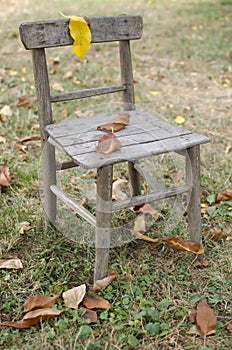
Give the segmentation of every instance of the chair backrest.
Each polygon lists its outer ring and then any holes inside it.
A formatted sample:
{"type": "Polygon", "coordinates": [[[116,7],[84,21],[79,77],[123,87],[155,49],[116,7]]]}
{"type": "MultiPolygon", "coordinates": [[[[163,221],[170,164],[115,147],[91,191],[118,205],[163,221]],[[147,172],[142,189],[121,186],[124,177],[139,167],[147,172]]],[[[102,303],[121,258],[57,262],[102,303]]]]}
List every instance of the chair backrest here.
{"type": "Polygon", "coordinates": [[[89,18],[89,24],[92,36],[92,43],[98,43],[115,41],[119,42],[121,77],[121,85],[103,87],[72,91],[58,94],[51,96],[50,91],[45,48],[72,45],[73,41],[70,35],[69,28],[69,19],[59,20],[51,20],[22,23],[19,29],[21,40],[27,50],[32,50],[34,77],[37,97],[42,143],[46,142],[47,135],[44,129],[49,124],[53,123],[51,103],[83,98],[122,91],[123,95],[124,110],[134,110],[134,89],[132,67],[130,48],[130,40],[140,39],[142,35],[143,23],[141,15],[121,15],[109,17],[97,17],[89,18]]]}

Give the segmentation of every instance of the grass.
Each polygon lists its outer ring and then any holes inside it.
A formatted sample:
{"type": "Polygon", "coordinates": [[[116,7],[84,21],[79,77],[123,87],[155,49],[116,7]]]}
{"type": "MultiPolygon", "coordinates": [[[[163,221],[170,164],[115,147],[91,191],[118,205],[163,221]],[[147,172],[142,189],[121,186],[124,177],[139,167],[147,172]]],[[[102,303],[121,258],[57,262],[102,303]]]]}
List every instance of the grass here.
{"type": "MultiPolygon", "coordinates": [[[[5,122],[0,122],[0,132],[7,142],[1,143],[0,163],[8,162],[13,178],[10,187],[1,194],[0,236],[1,240],[0,252],[1,258],[18,257],[23,261],[24,271],[0,270],[0,322],[21,319],[23,302],[31,295],[39,293],[49,295],[63,291],[83,283],[92,286],[94,258],[93,246],[81,245],[68,239],[63,233],[56,231],[46,223],[39,193],[38,171],[40,154],[39,145],[35,142],[29,142],[26,154],[17,149],[18,137],[38,132],[38,119],[35,104],[31,109],[17,108],[15,103],[19,97],[34,94],[30,54],[23,49],[18,37],[18,24],[23,21],[59,17],[58,12],[91,16],[127,13],[141,13],[144,18],[144,30],[143,39],[133,43],[133,54],[136,85],[136,105],[155,111],[173,123],[177,114],[185,117],[185,127],[209,135],[212,139],[211,143],[202,147],[202,202],[210,204],[210,209],[202,213],[203,232],[219,227],[231,235],[231,203],[210,201],[213,195],[231,186],[231,153],[224,153],[231,139],[231,105],[232,69],[230,31],[232,1],[227,1],[169,0],[157,1],[117,1],[117,6],[112,7],[110,0],[85,1],[74,2],[67,0],[64,5],[60,0],[34,2],[29,0],[22,6],[20,2],[2,0],[0,34],[1,56],[0,80],[1,84],[0,107],[10,104],[14,115],[5,122]],[[33,227],[29,232],[21,233],[17,225],[23,221],[29,221],[33,227]],[[149,91],[157,91],[156,97],[149,91]]],[[[209,265],[206,269],[195,269],[191,255],[137,241],[112,249],[110,267],[118,271],[118,278],[100,294],[112,303],[111,310],[98,311],[99,321],[91,327],[83,322],[79,312],[68,309],[60,316],[23,331],[7,328],[0,328],[0,348],[5,350],[28,349],[132,349],[203,349],[203,339],[188,334],[191,324],[188,320],[188,310],[192,309],[201,298],[205,298],[217,315],[216,335],[207,338],[207,349],[231,349],[231,336],[225,327],[232,318],[231,295],[232,280],[231,261],[231,241],[220,240],[216,242],[204,233],[204,244],[209,265]],[[99,333],[98,337],[93,336],[92,329],[99,333]]],[[[97,45],[90,48],[87,61],[84,65],[73,58],[70,48],[49,52],[49,70],[52,74],[52,83],[61,82],[66,89],[72,82],[64,78],[64,74],[76,67],[73,80],[75,85],[85,87],[110,84],[112,79],[118,80],[115,58],[117,52],[113,45],[107,44],[105,54],[97,45]],[[71,65],[52,64],[57,56],[71,65]],[[97,65],[104,61],[104,70],[97,65]]],[[[57,104],[54,115],[61,119],[75,113],[86,115],[87,101],[82,104],[57,104]]],[[[173,232],[186,237],[186,226],[183,221],[173,232]]],[[[153,235],[164,235],[165,226],[162,222],[154,229],[153,235]]],[[[109,101],[97,99],[96,103],[101,104],[109,101]]],[[[118,172],[124,177],[124,170],[119,168],[118,172]]],[[[111,97],[111,103],[117,102],[117,98],[111,97]]],[[[166,163],[173,172],[173,164],[166,163]]],[[[119,220],[124,220],[125,214],[121,214],[119,220]]],[[[161,160],[158,166],[166,162],[161,160]]],[[[90,111],[97,107],[92,105],[90,111]]]]}

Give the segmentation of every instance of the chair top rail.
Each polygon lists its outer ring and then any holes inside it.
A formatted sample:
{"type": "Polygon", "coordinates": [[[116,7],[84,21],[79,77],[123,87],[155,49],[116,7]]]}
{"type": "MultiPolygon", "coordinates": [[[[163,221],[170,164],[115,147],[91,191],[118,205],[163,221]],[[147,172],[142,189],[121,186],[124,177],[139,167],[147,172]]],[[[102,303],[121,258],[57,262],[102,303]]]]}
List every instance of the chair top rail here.
{"type": "MultiPolygon", "coordinates": [[[[33,49],[54,47],[71,45],[73,44],[73,40],[70,35],[69,28],[69,19],[60,19],[58,20],[49,20],[30,22],[25,22],[20,25],[19,29],[21,40],[25,48],[29,50],[33,49]]],[[[89,18],[89,24],[92,36],[92,43],[108,42],[112,41],[131,40],[140,39],[142,35],[143,25],[142,15],[120,15],[119,16],[99,17],[95,17],[89,18]]]]}

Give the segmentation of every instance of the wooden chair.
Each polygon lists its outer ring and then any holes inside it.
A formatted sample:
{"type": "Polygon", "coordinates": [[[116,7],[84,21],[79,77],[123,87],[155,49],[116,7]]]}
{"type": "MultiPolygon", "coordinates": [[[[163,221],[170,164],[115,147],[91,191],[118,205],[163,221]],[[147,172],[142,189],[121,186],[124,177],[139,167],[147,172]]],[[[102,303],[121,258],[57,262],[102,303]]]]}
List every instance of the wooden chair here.
{"type": "Polygon", "coordinates": [[[141,15],[120,15],[112,17],[97,17],[88,19],[92,36],[92,43],[119,41],[121,76],[121,85],[87,89],[62,93],[51,96],[50,91],[45,49],[53,47],[72,45],[73,41],[69,33],[69,20],[51,20],[22,23],[20,27],[20,34],[22,42],[27,50],[32,50],[34,77],[37,96],[42,148],[46,144],[46,152],[43,152],[43,174],[45,205],[45,209],[50,221],[55,224],[56,218],[56,196],[61,199],[87,221],[95,227],[95,241],[96,253],[94,281],[107,276],[110,241],[111,219],[112,211],[174,196],[179,194],[186,193],[188,198],[187,212],[190,237],[192,241],[201,242],[200,180],[200,144],[210,142],[209,138],[170,124],[149,113],[135,109],[135,102],[130,45],[130,40],[141,39],[143,24],[141,15]],[[124,110],[129,112],[131,119],[129,125],[116,134],[122,144],[122,148],[107,155],[97,153],[95,146],[101,132],[97,130],[97,126],[111,119],[112,115],[97,116],[65,121],[57,124],[53,124],[52,110],[51,103],[84,98],[105,94],[121,92],[124,110]],[[139,177],[144,176],[139,164],[139,159],[173,151],[184,155],[186,160],[186,183],[181,186],[160,189],[146,194],[141,194],[139,177]],[[80,166],[86,169],[97,168],[96,218],[56,185],[56,169],[66,169],[74,166],[80,166]],[[112,201],[112,187],[113,165],[120,162],[127,162],[130,182],[133,192],[131,198],[119,201],[112,201]],[[55,156],[55,146],[60,147],[71,160],[64,162],[57,167],[55,156]]]}

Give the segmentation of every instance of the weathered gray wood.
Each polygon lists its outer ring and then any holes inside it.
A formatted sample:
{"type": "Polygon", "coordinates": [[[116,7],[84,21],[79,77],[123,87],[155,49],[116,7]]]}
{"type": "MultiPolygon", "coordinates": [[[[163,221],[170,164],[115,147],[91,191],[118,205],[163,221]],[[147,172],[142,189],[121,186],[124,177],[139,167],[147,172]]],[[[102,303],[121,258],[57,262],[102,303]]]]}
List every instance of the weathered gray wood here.
{"type": "Polygon", "coordinates": [[[77,99],[81,99],[89,97],[97,96],[107,94],[123,91],[127,88],[126,87],[121,85],[119,86],[112,86],[106,87],[96,88],[81,90],[58,94],[51,96],[51,102],[58,102],[72,100],[77,99]]]}
{"type": "Polygon", "coordinates": [[[50,92],[47,68],[45,52],[44,49],[37,49],[32,51],[33,64],[34,78],[37,98],[38,106],[38,110],[40,129],[41,136],[42,156],[42,170],[43,184],[44,206],[45,212],[49,220],[54,224],[56,219],[56,196],[50,191],[50,187],[52,184],[56,184],[56,170],[55,151],[54,147],[47,142],[47,133],[44,128],[53,121],[52,117],[52,113],[50,99],[50,92]]]}
{"type": "Polygon", "coordinates": [[[113,167],[112,165],[100,168],[99,168],[97,172],[97,188],[96,211],[96,226],[95,241],[96,255],[95,262],[94,281],[103,278],[107,275],[109,255],[110,242],[111,226],[112,204],[112,189],[113,167]]]}
{"type": "Polygon", "coordinates": [[[58,162],[56,164],[56,169],[57,171],[62,170],[64,170],[79,166],[79,165],[75,163],[71,160],[66,160],[68,161],[58,162]]]}
{"type": "Polygon", "coordinates": [[[112,203],[112,210],[115,211],[123,208],[137,206],[142,204],[149,203],[153,201],[171,197],[180,194],[186,193],[190,190],[190,186],[188,185],[183,185],[181,186],[169,188],[165,188],[164,190],[159,190],[154,192],[150,192],[149,194],[134,196],[136,197],[131,197],[127,199],[119,201],[116,201],[112,203]]]}
{"type": "Polygon", "coordinates": [[[69,147],[64,147],[64,151],[76,162],[82,166],[87,169],[97,168],[102,166],[126,161],[130,161],[153,155],[156,155],[169,152],[191,147],[195,145],[207,142],[206,138],[198,134],[191,134],[189,135],[179,136],[164,140],[160,141],[156,141],[142,144],[136,144],[123,147],[119,150],[107,155],[97,153],[96,150],[83,154],[71,155],[69,151],[69,147]]]}
{"type": "MultiPolygon", "coordinates": [[[[60,20],[52,20],[31,22],[21,23],[19,30],[21,39],[26,49],[30,49],[51,47],[72,45],[73,41],[69,33],[69,19],[62,19],[60,20]]],[[[96,43],[112,41],[141,39],[143,24],[141,15],[119,15],[121,16],[103,17],[97,17],[89,18],[89,23],[92,36],[92,43],[96,43]]]]}
{"type": "Polygon", "coordinates": [[[94,216],[85,208],[74,200],[71,196],[63,191],[58,187],[55,185],[51,185],[51,191],[59,198],[71,209],[76,213],[83,218],[92,225],[95,226],[96,224],[96,220],[94,216]]]}
{"type": "Polygon", "coordinates": [[[187,202],[187,212],[188,216],[189,232],[191,240],[198,243],[202,244],[201,216],[200,190],[200,145],[195,145],[195,146],[187,149],[186,164],[186,182],[191,186],[191,190],[187,197],[188,204],[187,202]]]}

